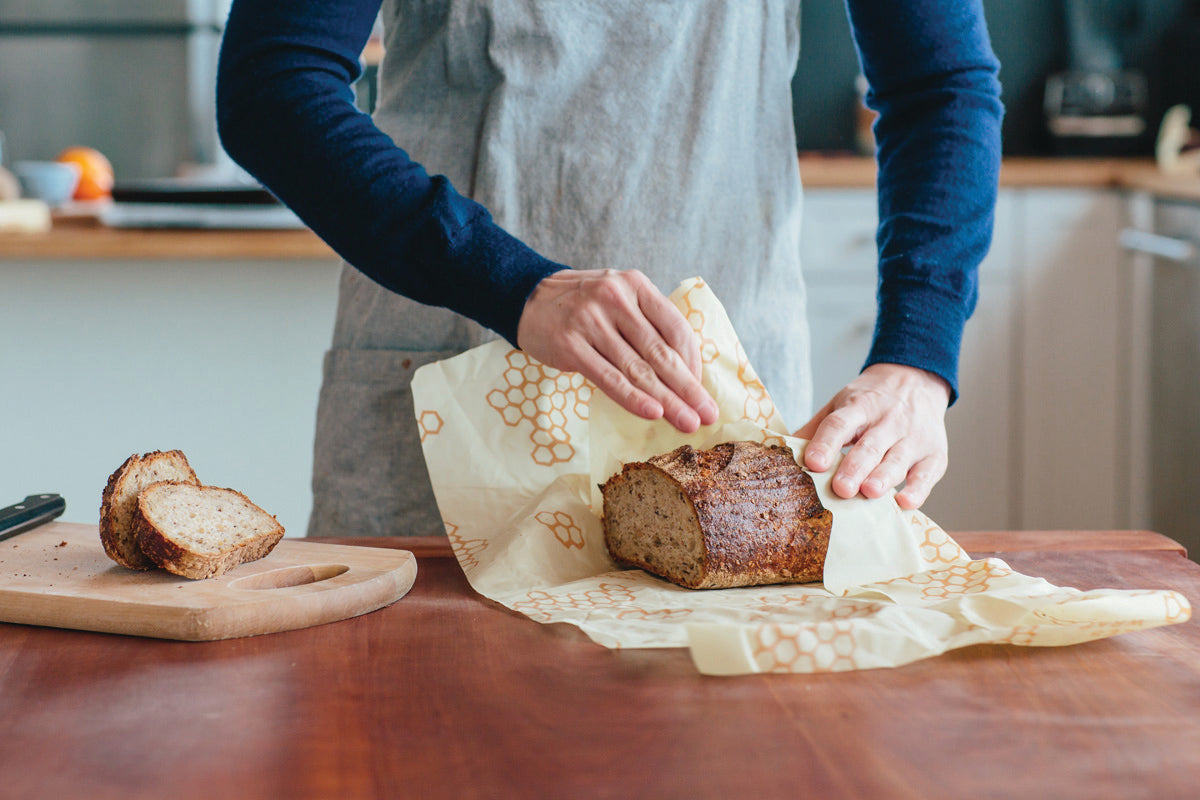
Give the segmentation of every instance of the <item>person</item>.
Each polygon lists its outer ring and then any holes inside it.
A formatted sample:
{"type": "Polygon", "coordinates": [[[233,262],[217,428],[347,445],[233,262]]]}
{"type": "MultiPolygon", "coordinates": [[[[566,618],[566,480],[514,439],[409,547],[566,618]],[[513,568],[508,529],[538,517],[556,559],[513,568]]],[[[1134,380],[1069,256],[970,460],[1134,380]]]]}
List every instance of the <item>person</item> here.
{"type": "Polygon", "coordinates": [[[735,3],[718,0],[382,0],[234,0],[225,30],[218,77],[218,125],[224,148],[344,257],[332,345],[325,359],[314,449],[313,508],[309,536],[427,534],[442,530],[424,467],[408,384],[413,369],[500,336],[552,367],[580,372],[629,411],[689,432],[715,420],[716,406],[700,384],[699,347],[685,320],[661,293],[694,274],[705,279],[725,306],[749,357],[786,421],[806,419],[804,465],[822,472],[846,449],[831,486],[839,495],[876,497],[902,485],[896,500],[905,508],[919,507],[948,466],[944,413],[956,397],[958,344],[977,297],[977,267],[990,243],[1000,155],[999,65],[991,49],[980,0],[846,0],[847,13],[877,119],[879,285],[876,331],[861,374],[814,414],[798,231],[803,200],[790,93],[799,51],[799,0],[735,3]],[[370,117],[355,108],[352,86],[377,15],[385,35],[376,111],[370,117]]]}

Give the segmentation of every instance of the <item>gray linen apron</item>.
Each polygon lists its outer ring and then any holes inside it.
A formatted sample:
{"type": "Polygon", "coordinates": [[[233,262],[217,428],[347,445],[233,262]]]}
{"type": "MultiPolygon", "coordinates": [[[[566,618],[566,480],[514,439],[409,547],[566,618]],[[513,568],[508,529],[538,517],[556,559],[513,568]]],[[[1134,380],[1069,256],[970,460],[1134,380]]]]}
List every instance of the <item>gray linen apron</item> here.
{"type": "MultiPolygon", "coordinates": [[[[808,332],[799,257],[801,195],[791,109],[791,78],[798,58],[799,0],[385,0],[382,14],[386,49],[375,121],[409,155],[490,210],[497,223],[547,257],[575,268],[638,268],[667,294],[685,277],[702,276],[724,303],[752,362],[789,425],[805,421],[811,402],[808,332]]],[[[444,534],[422,458],[409,384],[414,369],[495,338],[495,334],[445,309],[424,306],[395,295],[348,266],[343,269],[332,349],[326,355],[316,431],[311,536],[444,534]]]]}

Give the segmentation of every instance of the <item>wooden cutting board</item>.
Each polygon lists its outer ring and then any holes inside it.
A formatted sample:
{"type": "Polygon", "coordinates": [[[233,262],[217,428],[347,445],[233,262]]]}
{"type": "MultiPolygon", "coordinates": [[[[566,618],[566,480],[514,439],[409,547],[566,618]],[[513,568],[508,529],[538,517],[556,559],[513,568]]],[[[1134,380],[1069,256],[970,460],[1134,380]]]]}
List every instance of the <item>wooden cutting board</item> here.
{"type": "Polygon", "coordinates": [[[310,542],[284,538],[267,557],[235,568],[216,578],[193,581],[159,570],[143,572],[127,569],[110,560],[104,552],[95,525],[53,522],[0,542],[0,621],[189,641],[226,639],[297,629],[341,620],[376,610],[403,597],[412,586],[417,572],[415,557],[409,551],[310,542]]]}

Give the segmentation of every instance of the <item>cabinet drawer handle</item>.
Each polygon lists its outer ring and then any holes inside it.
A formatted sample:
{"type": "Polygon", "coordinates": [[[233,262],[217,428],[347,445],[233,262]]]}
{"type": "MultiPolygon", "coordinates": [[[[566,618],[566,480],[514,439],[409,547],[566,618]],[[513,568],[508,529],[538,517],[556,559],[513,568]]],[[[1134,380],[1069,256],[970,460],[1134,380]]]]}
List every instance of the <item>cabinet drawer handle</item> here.
{"type": "Polygon", "coordinates": [[[1177,262],[1185,262],[1190,260],[1197,254],[1197,245],[1187,240],[1170,237],[1130,228],[1121,231],[1119,235],[1119,242],[1125,249],[1141,253],[1145,253],[1177,262]]]}

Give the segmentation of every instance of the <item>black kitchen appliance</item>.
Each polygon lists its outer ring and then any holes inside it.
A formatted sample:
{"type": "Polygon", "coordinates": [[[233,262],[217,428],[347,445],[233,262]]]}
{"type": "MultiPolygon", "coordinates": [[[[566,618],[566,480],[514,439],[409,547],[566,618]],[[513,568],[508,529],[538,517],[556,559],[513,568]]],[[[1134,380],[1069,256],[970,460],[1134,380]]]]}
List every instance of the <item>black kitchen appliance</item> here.
{"type": "Polygon", "coordinates": [[[1136,0],[1063,0],[1068,56],[1067,70],[1052,75],[1047,79],[1043,104],[1047,128],[1055,153],[1065,155],[1116,155],[1133,153],[1143,145],[1151,122],[1147,119],[1148,103],[1147,79],[1143,73],[1126,67],[1123,51],[1126,42],[1138,24],[1138,8],[1136,0]]]}
{"type": "Polygon", "coordinates": [[[1165,64],[1163,90],[1165,105],[1185,104],[1192,110],[1194,123],[1200,122],[1200,0],[1190,0],[1185,5],[1183,14],[1176,22],[1165,42],[1165,64]]]}

